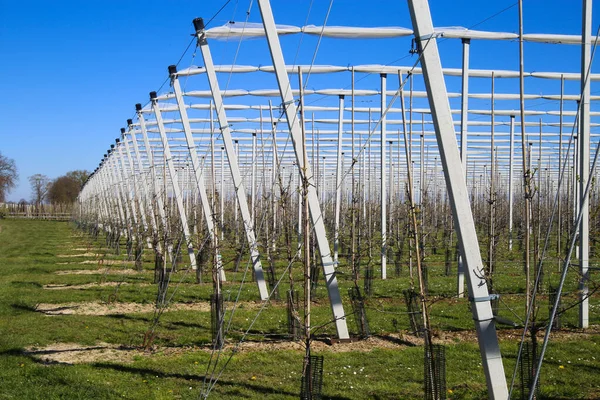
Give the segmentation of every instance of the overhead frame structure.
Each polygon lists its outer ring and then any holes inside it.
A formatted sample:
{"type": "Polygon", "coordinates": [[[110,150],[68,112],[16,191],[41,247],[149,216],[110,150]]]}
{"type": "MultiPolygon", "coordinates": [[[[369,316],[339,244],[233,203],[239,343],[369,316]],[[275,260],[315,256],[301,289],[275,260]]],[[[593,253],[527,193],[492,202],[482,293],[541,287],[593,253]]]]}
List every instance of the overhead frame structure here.
{"type": "MultiPolygon", "coordinates": [[[[598,137],[600,111],[593,111],[591,102],[600,99],[590,87],[600,79],[600,74],[589,74],[589,82],[585,83],[592,40],[589,20],[584,38],[580,35],[524,34],[524,42],[575,45],[585,43],[580,72],[525,72],[526,81],[546,80],[547,93],[525,93],[525,122],[521,125],[518,108],[519,90],[496,92],[471,92],[474,80],[517,82],[519,71],[473,69],[469,64],[473,57],[471,46],[474,41],[511,41],[519,38],[513,33],[477,31],[461,28],[433,28],[426,0],[409,1],[414,29],[396,27],[366,28],[349,27],[281,26],[274,23],[268,0],[258,1],[264,24],[230,24],[206,30],[198,23],[196,31],[205,66],[169,70],[172,89],[152,96],[150,107],[136,106],[137,121],[129,121],[118,142],[109,151],[80,194],[81,216],[94,217],[99,227],[145,243],[162,253],[161,235],[174,223],[173,216],[177,214],[192,268],[196,267],[194,227],[196,204],[200,204],[211,240],[217,243],[226,225],[224,210],[229,207],[240,215],[262,301],[269,297],[256,242],[266,228],[259,218],[260,202],[278,197],[276,174],[281,174],[283,185],[298,190],[305,175],[310,182],[309,198],[312,228],[316,234],[338,338],[349,338],[335,270],[340,259],[339,244],[340,219],[349,206],[355,187],[347,182],[353,170],[359,174],[359,189],[364,204],[379,204],[381,279],[387,278],[386,239],[393,203],[405,201],[404,185],[407,180],[406,153],[411,153],[417,203],[432,193],[439,193],[452,204],[455,228],[460,238],[462,261],[458,272],[457,293],[462,296],[466,276],[491,398],[505,398],[506,383],[493,377],[504,376],[486,286],[476,274],[483,267],[468,201],[486,195],[481,183],[495,175],[498,194],[507,196],[510,207],[510,230],[513,223],[513,202],[523,195],[519,180],[524,175],[522,155],[530,151],[530,160],[537,163],[550,192],[557,187],[560,161],[567,153],[572,132],[579,136],[576,156],[571,145],[568,177],[571,189],[578,185],[581,193],[588,179],[590,138],[598,137]],[[334,39],[415,38],[420,49],[421,67],[386,65],[285,65],[278,36],[304,34],[334,39]],[[266,37],[274,66],[213,65],[207,41],[225,39],[266,37]],[[462,40],[462,65],[458,68],[442,68],[436,43],[439,38],[462,40]],[[298,70],[333,77],[347,88],[323,87],[322,81],[308,89],[291,84],[288,74],[298,74],[298,70]],[[248,75],[248,88],[220,88],[218,76],[248,75]],[[355,75],[380,76],[379,89],[373,89],[373,80],[361,86],[355,75]],[[388,77],[410,74],[410,88],[399,86],[388,77]],[[306,120],[300,120],[295,104],[302,90],[306,120]],[[565,90],[568,81],[582,81],[580,90],[565,90]],[[401,139],[405,131],[411,137],[407,149],[401,139]],[[301,146],[305,147],[310,162],[305,166],[301,146]],[[302,141],[300,122],[306,127],[306,141],[302,141]],[[516,137],[523,137],[529,148],[524,150],[516,137]],[[276,78],[266,87],[260,86],[274,74],[276,78]],[[445,179],[448,191],[438,184],[445,179]],[[178,85],[184,76],[187,85],[178,85]],[[581,99],[581,115],[576,104],[581,99]],[[350,106],[343,99],[353,98],[350,106]],[[518,128],[524,125],[525,136],[518,128]]],[[[589,313],[587,298],[589,216],[585,210],[580,230],[580,261],[581,283],[580,326],[587,327],[589,313]]],[[[297,211],[299,235],[302,211],[299,196],[292,202],[297,211]]]]}

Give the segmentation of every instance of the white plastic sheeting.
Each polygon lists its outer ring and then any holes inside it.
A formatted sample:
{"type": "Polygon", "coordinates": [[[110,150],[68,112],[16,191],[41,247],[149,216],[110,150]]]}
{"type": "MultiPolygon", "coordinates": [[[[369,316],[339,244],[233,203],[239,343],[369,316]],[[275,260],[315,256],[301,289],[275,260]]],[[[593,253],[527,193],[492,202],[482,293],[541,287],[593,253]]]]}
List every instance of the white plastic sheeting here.
{"type": "MultiPolygon", "coordinates": [[[[276,25],[278,35],[284,35],[301,33],[334,38],[357,38],[368,39],[406,37],[413,36],[413,29],[401,27],[363,27],[341,26],[320,26],[310,25],[302,27],[287,25],[276,25]]],[[[206,30],[206,38],[224,40],[242,37],[248,39],[261,37],[265,36],[263,25],[259,23],[230,22],[224,25],[206,30]]],[[[435,34],[445,38],[491,40],[518,40],[518,35],[514,33],[473,30],[458,26],[451,27],[438,27],[434,29],[435,34]]],[[[522,37],[525,41],[558,44],[581,44],[581,35],[545,34],[526,34],[522,37]]]]}
{"type": "Polygon", "coordinates": [[[499,32],[495,32],[472,30],[458,26],[452,27],[440,27],[434,28],[434,33],[445,38],[470,39],[506,40],[511,40],[518,39],[518,35],[513,33],[499,32]]]}
{"type": "MultiPolygon", "coordinates": [[[[543,43],[560,44],[581,44],[582,40],[580,35],[553,34],[524,34],[522,38],[526,41],[543,43]]],[[[595,40],[595,38],[592,38],[592,44],[595,40]]]]}
{"type": "MultiPolygon", "coordinates": [[[[209,29],[205,31],[205,37],[210,38],[224,40],[237,37],[252,38],[265,36],[264,28],[262,23],[251,23],[230,21],[225,25],[209,29]]],[[[299,27],[287,25],[280,25],[276,25],[278,34],[281,35],[299,33],[302,31],[299,27]]]]}
{"type": "MultiPolygon", "coordinates": [[[[354,71],[360,73],[376,73],[397,74],[399,71],[405,74],[412,70],[412,74],[419,75],[423,74],[421,68],[414,68],[411,66],[374,65],[358,65],[354,66],[354,71]]],[[[274,73],[274,66],[224,65],[216,65],[215,69],[217,73],[247,73],[260,71],[274,73]]],[[[495,78],[519,78],[519,71],[513,70],[497,70],[469,69],[469,77],[491,78],[493,72],[495,78]]],[[[301,65],[303,73],[323,73],[348,72],[352,70],[352,66],[318,65],[301,65]]],[[[541,72],[525,72],[523,76],[550,79],[561,79],[561,75],[567,80],[580,80],[580,73],[541,72]]],[[[177,72],[177,76],[189,76],[206,73],[204,67],[196,66],[192,66],[177,72]]],[[[449,76],[461,76],[463,71],[459,68],[443,68],[443,74],[449,76]]],[[[286,69],[289,74],[298,74],[298,66],[287,65],[286,69]]],[[[594,81],[600,81],[600,74],[590,74],[590,79],[594,81]]]]}
{"type": "Polygon", "coordinates": [[[412,29],[400,27],[360,27],[338,26],[321,26],[309,25],[301,28],[301,31],[306,34],[337,38],[361,38],[365,39],[372,38],[389,38],[411,36],[413,33],[412,29]]]}

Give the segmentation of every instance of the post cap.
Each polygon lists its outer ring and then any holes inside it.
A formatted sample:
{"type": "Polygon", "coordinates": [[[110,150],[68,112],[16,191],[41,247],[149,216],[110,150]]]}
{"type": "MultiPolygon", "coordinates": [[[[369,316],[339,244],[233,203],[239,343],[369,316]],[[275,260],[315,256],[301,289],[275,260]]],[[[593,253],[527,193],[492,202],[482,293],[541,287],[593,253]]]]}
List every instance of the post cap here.
{"type": "Polygon", "coordinates": [[[133,125],[133,123],[132,119],[127,119],[127,125],[129,126],[133,125]]]}
{"type": "Polygon", "coordinates": [[[195,27],[196,32],[203,31],[205,28],[203,18],[195,18],[193,21],[194,29],[195,27]]]}
{"type": "Polygon", "coordinates": [[[168,68],[168,72],[170,76],[177,73],[177,66],[175,65],[169,65],[168,68]]]}
{"type": "Polygon", "coordinates": [[[136,105],[135,103],[135,107],[136,111],[140,111],[142,110],[142,106],[141,103],[137,103],[136,105]]]}
{"type": "Polygon", "coordinates": [[[125,134],[126,129],[122,127],[121,129],[120,127],[120,130],[121,134],[125,134]]]}
{"type": "Polygon", "coordinates": [[[155,91],[151,91],[149,94],[151,100],[155,100],[157,97],[157,93],[155,91]]]}

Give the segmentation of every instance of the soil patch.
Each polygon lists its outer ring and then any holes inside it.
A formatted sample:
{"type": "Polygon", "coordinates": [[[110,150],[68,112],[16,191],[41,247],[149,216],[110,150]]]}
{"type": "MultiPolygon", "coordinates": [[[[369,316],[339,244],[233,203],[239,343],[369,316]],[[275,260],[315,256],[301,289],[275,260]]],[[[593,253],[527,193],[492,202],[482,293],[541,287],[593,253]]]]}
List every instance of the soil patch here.
{"type": "Polygon", "coordinates": [[[132,269],[90,269],[88,270],[60,270],[55,272],[55,274],[60,275],[92,275],[103,274],[101,275],[108,274],[123,274],[130,275],[139,274],[145,271],[139,271],[132,269]]]}
{"type": "Polygon", "coordinates": [[[92,288],[97,287],[113,287],[121,285],[127,285],[130,283],[124,282],[104,282],[100,283],[93,283],[76,285],[60,284],[48,284],[43,286],[43,289],[52,290],[80,290],[92,288]]]}
{"type": "MultiPolygon", "coordinates": [[[[41,303],[36,306],[37,311],[49,316],[60,315],[95,315],[97,316],[106,315],[140,313],[150,313],[155,311],[155,304],[128,303],[122,302],[107,303],[103,302],[69,302],[67,303],[41,303]]],[[[169,305],[164,311],[188,311],[211,312],[210,302],[196,302],[194,303],[174,303],[169,305]]],[[[251,310],[257,309],[261,307],[261,302],[238,302],[238,309],[251,310]]],[[[227,311],[232,310],[232,304],[225,305],[227,311]]]]}
{"type": "Polygon", "coordinates": [[[134,265],[135,261],[119,260],[110,260],[101,259],[97,260],[88,260],[76,263],[79,264],[90,264],[109,265],[134,265]]]}
{"type": "MultiPolygon", "coordinates": [[[[174,356],[199,352],[212,352],[212,345],[186,347],[166,347],[154,346],[148,350],[99,342],[91,346],[86,346],[74,343],[56,343],[42,348],[36,347],[31,347],[24,350],[24,354],[46,363],[55,363],[72,364],[106,362],[129,363],[138,357],[147,357],[155,355],[166,356],[174,356]]],[[[368,339],[337,343],[330,345],[327,340],[319,339],[312,342],[311,347],[314,351],[338,353],[347,352],[370,352],[376,349],[401,350],[408,347],[422,345],[423,341],[411,335],[397,333],[383,336],[372,336],[368,339]]],[[[239,353],[263,351],[304,351],[304,343],[300,341],[245,341],[241,344],[233,343],[227,343],[224,347],[225,354],[235,351],[239,353]]],[[[577,330],[569,331],[560,331],[553,333],[554,339],[560,341],[586,338],[600,333],[600,326],[595,326],[585,332],[577,330]]],[[[445,332],[441,335],[434,335],[434,342],[452,342],[456,343],[456,339],[476,342],[476,332],[460,332],[445,332]]],[[[506,330],[501,332],[499,336],[506,337],[518,335],[517,330],[506,330]]]]}
{"type": "Polygon", "coordinates": [[[89,252],[85,252],[87,253],[77,254],[62,254],[56,255],[56,257],[61,258],[67,258],[86,257],[96,257],[100,256],[100,254],[89,252]]]}
{"type": "Polygon", "coordinates": [[[152,352],[139,350],[134,348],[105,343],[101,342],[91,346],[86,346],[74,343],[56,343],[42,348],[32,347],[25,349],[24,354],[46,363],[74,364],[89,363],[106,362],[129,363],[133,361],[135,357],[146,357],[152,355],[152,352]]]}

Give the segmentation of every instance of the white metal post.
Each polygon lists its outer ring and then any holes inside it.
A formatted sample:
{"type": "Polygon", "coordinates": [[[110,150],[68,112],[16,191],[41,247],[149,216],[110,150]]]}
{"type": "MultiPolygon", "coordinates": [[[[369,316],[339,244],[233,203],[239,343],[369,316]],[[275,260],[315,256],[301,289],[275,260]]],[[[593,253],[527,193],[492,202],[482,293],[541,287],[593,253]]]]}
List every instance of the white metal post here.
{"type": "Polygon", "coordinates": [[[142,198],[141,188],[139,188],[140,184],[138,181],[137,176],[132,158],[128,140],[125,133],[126,132],[125,128],[121,128],[122,141],[125,146],[125,152],[127,160],[129,165],[130,173],[130,178],[133,184],[133,188],[135,197],[137,202],[140,214],[140,217],[144,231],[144,236],[146,236],[147,246],[148,248],[152,248],[152,244],[150,238],[147,234],[149,232],[149,228],[146,217],[146,212],[142,198]]]}
{"type": "MultiPolygon", "coordinates": [[[[462,69],[462,81],[461,104],[461,145],[460,150],[462,166],[465,173],[465,180],[466,182],[468,171],[467,172],[468,150],[468,94],[469,72],[470,39],[462,39],[463,48],[462,69]]],[[[459,298],[464,297],[465,275],[463,259],[462,255],[459,253],[457,272],[457,294],[459,298]]]]}
{"type": "Polygon", "coordinates": [[[579,294],[580,298],[579,313],[579,326],[586,329],[589,325],[588,273],[589,259],[589,205],[588,201],[589,193],[584,196],[589,177],[590,161],[590,82],[588,75],[590,69],[591,57],[592,0],[583,0],[582,15],[582,42],[581,65],[581,93],[579,143],[579,197],[580,211],[582,215],[579,230],[579,253],[580,275],[579,294]]]}
{"type": "Polygon", "coordinates": [[[118,209],[120,210],[128,238],[131,239],[132,226],[131,217],[127,206],[125,199],[124,201],[125,196],[121,181],[116,173],[117,165],[115,161],[116,157],[116,153],[114,153],[114,145],[111,145],[111,150],[108,151],[107,165],[109,173],[108,176],[109,180],[112,181],[113,185],[115,188],[115,196],[117,200],[118,209]]]}
{"type": "Polygon", "coordinates": [[[257,244],[253,221],[254,215],[254,200],[255,192],[254,183],[256,163],[255,164],[256,133],[253,134],[252,177],[252,215],[249,209],[245,186],[244,186],[238,163],[238,156],[233,146],[231,134],[220,90],[209,47],[204,36],[204,24],[202,19],[195,19],[194,23],[199,46],[201,50],[214,103],[217,111],[217,115],[224,145],[227,152],[229,165],[237,201],[241,214],[252,261],[252,264],[261,299],[264,300],[268,298],[268,291],[264,276],[257,244]]]}
{"type": "MultiPolygon", "coordinates": [[[[160,241],[157,240],[159,236],[159,231],[149,190],[150,186],[148,182],[147,177],[144,171],[144,166],[141,158],[137,141],[136,134],[133,129],[133,124],[132,120],[127,120],[128,124],[128,134],[130,135],[138,168],[138,174],[141,180],[141,184],[143,192],[143,198],[145,203],[148,208],[149,217],[151,224],[153,236],[157,250],[162,253],[160,241]]],[[[124,136],[124,142],[128,139],[124,136]]]]}
{"type": "Polygon", "coordinates": [[[224,158],[225,156],[224,151],[224,147],[221,147],[220,158],[221,156],[220,163],[220,180],[221,178],[220,187],[220,221],[221,233],[220,231],[221,240],[224,240],[224,231],[225,223],[224,218],[225,196],[225,185],[224,178],[225,180],[224,169],[224,158]]]}
{"type": "MultiPolygon", "coordinates": [[[[147,133],[145,123],[145,119],[142,112],[142,105],[138,103],[135,106],[141,131],[146,154],[148,161],[149,169],[148,173],[150,176],[153,184],[152,188],[153,190],[152,195],[157,207],[158,212],[165,236],[169,229],[163,199],[157,178],[156,166],[147,133]]],[[[172,261],[172,244],[168,243],[167,246],[168,255],[170,260],[172,261]]],[[[136,142],[135,135],[132,135],[135,144],[136,142]]]]}
{"type": "MultiPolygon", "coordinates": [[[[192,167],[194,171],[195,182],[199,192],[202,207],[206,223],[210,238],[215,248],[218,249],[218,238],[215,231],[215,223],[213,210],[211,209],[206,189],[204,182],[203,169],[200,165],[198,158],[195,141],[194,141],[181,89],[176,73],[176,67],[173,65],[169,67],[169,72],[184,132],[188,149],[192,163],[192,167]]],[[[226,280],[219,253],[217,249],[217,269],[222,282],[226,280]]]]}
{"type": "Polygon", "coordinates": [[[341,206],[341,198],[342,176],[343,173],[342,168],[342,156],[344,115],[344,95],[339,95],[339,107],[338,130],[337,156],[336,173],[336,188],[335,194],[336,198],[335,202],[334,241],[334,262],[338,263],[339,241],[340,218],[341,206]]]}
{"type": "Polygon", "coordinates": [[[251,216],[250,216],[252,228],[255,228],[255,213],[256,207],[255,209],[256,189],[256,166],[257,162],[256,151],[257,137],[256,132],[252,132],[252,146],[251,169],[251,203],[250,210],[251,216]]]}
{"type": "Polygon", "coordinates": [[[297,110],[290,84],[269,0],[258,0],[258,2],[280,92],[283,107],[285,111],[299,171],[303,179],[308,180],[308,187],[307,200],[324,271],[324,276],[327,287],[334,320],[339,339],[349,339],[349,334],[344,311],[340,294],[334,266],[322,216],[321,209],[315,188],[310,166],[306,163],[302,153],[302,134],[297,115],[297,110]]]}
{"type": "Polygon", "coordinates": [[[489,399],[508,399],[508,390],[487,285],[484,274],[480,250],[468,196],[463,168],[457,168],[461,163],[460,156],[453,125],[453,121],[432,21],[427,0],[408,0],[409,8],[417,45],[420,52],[420,60],[440,154],[442,162],[457,233],[466,269],[471,307],[479,341],[482,363],[486,378],[489,399]]]}
{"type": "Polygon", "coordinates": [[[514,130],[515,116],[511,114],[510,118],[509,155],[509,176],[508,181],[509,211],[509,224],[508,228],[509,234],[509,251],[512,251],[513,239],[513,204],[514,200],[513,191],[513,170],[514,148],[514,130]]]}
{"type": "Polygon", "coordinates": [[[169,171],[175,199],[177,206],[186,244],[188,255],[190,259],[190,264],[193,270],[197,269],[196,262],[191,235],[183,203],[182,194],[170,149],[170,146],[166,134],[161,113],[156,96],[156,92],[151,92],[150,97],[158,128],[160,135],[167,167],[169,171]]]}
{"type": "Polygon", "coordinates": [[[380,114],[381,118],[380,127],[381,136],[380,141],[380,175],[381,197],[380,201],[381,209],[381,275],[382,279],[387,279],[387,207],[386,156],[386,118],[385,111],[387,106],[386,95],[386,74],[380,74],[381,80],[381,95],[380,114]]]}

